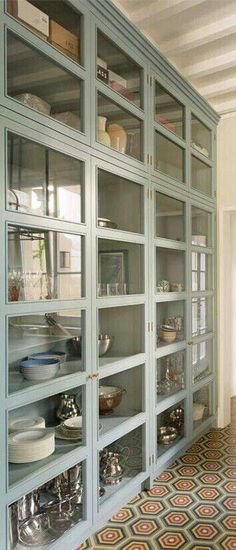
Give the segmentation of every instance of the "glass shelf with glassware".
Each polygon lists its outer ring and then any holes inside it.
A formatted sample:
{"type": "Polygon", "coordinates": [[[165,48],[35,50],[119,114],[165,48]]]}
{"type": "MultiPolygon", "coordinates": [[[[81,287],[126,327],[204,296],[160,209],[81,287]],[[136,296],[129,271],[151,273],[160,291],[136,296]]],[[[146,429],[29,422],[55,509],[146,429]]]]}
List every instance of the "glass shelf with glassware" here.
{"type": "Polygon", "coordinates": [[[186,388],[186,352],[183,348],[182,350],[161,357],[156,360],[156,403],[159,403],[168,397],[173,395],[186,388]]]}

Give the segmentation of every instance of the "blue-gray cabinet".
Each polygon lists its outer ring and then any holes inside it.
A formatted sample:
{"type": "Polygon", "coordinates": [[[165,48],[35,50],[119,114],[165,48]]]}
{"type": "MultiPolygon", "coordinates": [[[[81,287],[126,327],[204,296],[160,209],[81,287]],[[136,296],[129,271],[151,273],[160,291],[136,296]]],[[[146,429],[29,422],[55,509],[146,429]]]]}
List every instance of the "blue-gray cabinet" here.
{"type": "Polygon", "coordinates": [[[22,550],[37,541],[39,550],[46,548],[75,548],[162,470],[197,437],[214,424],[216,407],[215,380],[216,351],[215,336],[215,162],[217,114],[135,28],[127,21],[110,0],[7,0],[1,3],[0,139],[1,143],[0,246],[2,260],[0,334],[2,428],[0,435],[2,471],[0,529],[6,550],[22,550]]]}

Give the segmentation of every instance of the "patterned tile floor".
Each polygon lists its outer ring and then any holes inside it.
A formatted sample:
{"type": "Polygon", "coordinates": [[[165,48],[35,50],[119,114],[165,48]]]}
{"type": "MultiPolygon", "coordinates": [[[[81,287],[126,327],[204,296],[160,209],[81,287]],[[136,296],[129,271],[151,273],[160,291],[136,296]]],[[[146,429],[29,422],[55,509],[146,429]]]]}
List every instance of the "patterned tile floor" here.
{"type": "Polygon", "coordinates": [[[78,550],[113,550],[149,550],[170,549],[206,550],[215,549],[236,550],[236,397],[232,401],[232,421],[230,426],[222,430],[214,429],[204,436],[187,451],[183,457],[175,461],[172,466],[156,478],[153,488],[134,497],[130,503],[119,511],[102,529],[80,546],[78,550]]]}

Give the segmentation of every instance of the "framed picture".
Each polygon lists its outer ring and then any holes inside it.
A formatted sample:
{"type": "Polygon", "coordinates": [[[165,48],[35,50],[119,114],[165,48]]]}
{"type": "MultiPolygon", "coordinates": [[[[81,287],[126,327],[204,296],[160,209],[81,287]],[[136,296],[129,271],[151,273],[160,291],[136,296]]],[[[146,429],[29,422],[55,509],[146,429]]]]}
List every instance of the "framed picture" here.
{"type": "Polygon", "coordinates": [[[98,278],[99,282],[98,293],[100,296],[107,295],[111,295],[126,294],[128,291],[128,250],[114,250],[112,251],[100,251],[98,257],[98,278]]]}

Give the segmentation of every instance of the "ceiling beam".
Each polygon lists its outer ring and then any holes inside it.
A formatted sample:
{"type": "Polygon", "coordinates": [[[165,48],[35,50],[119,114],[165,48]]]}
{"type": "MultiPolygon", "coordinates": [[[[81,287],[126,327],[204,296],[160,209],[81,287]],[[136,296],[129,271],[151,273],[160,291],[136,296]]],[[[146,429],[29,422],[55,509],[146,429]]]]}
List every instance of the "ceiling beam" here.
{"type": "Polygon", "coordinates": [[[236,111],[236,98],[234,99],[233,99],[222,101],[222,103],[215,103],[211,102],[212,105],[215,110],[220,114],[236,111]]]}
{"type": "Polygon", "coordinates": [[[129,9],[130,16],[133,22],[134,23],[142,28],[149,26],[158,25],[160,21],[174,16],[180,13],[201,3],[205,2],[205,0],[175,0],[174,4],[172,0],[166,0],[163,2],[158,2],[155,0],[150,1],[152,2],[144,2],[142,7],[137,9],[133,11],[129,9]]]}
{"type": "Polygon", "coordinates": [[[236,66],[236,49],[229,52],[215,57],[210,57],[206,60],[191,64],[187,66],[183,66],[181,69],[184,75],[191,79],[196,79],[204,77],[236,66]]]}
{"type": "Polygon", "coordinates": [[[222,80],[218,81],[212,84],[207,85],[197,89],[202,96],[209,98],[214,97],[219,95],[223,95],[227,93],[236,91],[236,78],[235,77],[222,80]]]}
{"type": "Polygon", "coordinates": [[[212,23],[205,25],[194,30],[183,34],[175,38],[161,43],[161,50],[166,54],[175,56],[197,47],[204,45],[221,38],[232,34],[236,32],[236,14],[233,14],[232,16],[224,18],[212,23]]]}

